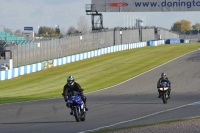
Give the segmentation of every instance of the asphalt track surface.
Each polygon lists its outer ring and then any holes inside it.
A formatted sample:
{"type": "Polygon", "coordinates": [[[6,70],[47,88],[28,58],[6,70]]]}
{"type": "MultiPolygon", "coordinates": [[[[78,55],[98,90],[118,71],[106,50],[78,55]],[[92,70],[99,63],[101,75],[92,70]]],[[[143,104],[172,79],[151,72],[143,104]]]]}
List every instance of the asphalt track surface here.
{"type": "Polygon", "coordinates": [[[89,131],[94,131],[100,129],[104,129],[121,127],[132,126],[143,124],[147,124],[169,120],[199,116],[200,114],[200,104],[197,102],[200,101],[200,51],[198,50],[183,56],[161,66],[136,77],[118,85],[110,88],[95,92],[86,94],[87,98],[87,103],[89,110],[87,113],[85,122],[76,122],[74,117],[69,115],[70,111],[65,105],[63,99],[52,99],[37,101],[0,105],[0,133],[64,133],[73,133],[89,131]],[[166,73],[172,83],[172,91],[171,98],[167,104],[163,104],[161,99],[158,99],[158,92],[157,94],[156,84],[162,72],[166,73]]]}

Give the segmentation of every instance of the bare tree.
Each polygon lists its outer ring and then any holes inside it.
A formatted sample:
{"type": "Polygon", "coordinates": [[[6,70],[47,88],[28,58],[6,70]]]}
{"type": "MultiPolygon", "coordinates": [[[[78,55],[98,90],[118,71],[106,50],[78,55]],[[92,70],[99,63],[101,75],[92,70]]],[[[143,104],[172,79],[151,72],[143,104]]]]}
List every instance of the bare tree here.
{"type": "Polygon", "coordinates": [[[8,33],[13,34],[12,30],[7,28],[4,28],[4,31],[8,33]]]}
{"type": "Polygon", "coordinates": [[[65,27],[61,27],[60,32],[61,30],[61,34],[65,35],[66,33],[65,27]]]}
{"type": "Polygon", "coordinates": [[[90,31],[90,27],[88,22],[86,18],[85,17],[81,17],[78,22],[78,31],[82,32],[82,33],[90,31]]]}
{"type": "Polygon", "coordinates": [[[22,36],[22,32],[19,28],[18,30],[16,30],[14,34],[17,36],[22,36]]]}
{"type": "Polygon", "coordinates": [[[70,26],[67,31],[67,35],[71,34],[78,33],[78,31],[74,26],[70,26]]]}

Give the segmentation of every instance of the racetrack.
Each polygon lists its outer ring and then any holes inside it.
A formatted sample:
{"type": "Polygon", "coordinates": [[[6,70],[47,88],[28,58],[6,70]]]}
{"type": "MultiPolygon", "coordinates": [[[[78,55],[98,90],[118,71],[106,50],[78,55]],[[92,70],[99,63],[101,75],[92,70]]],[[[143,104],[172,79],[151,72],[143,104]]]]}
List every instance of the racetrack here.
{"type": "Polygon", "coordinates": [[[104,90],[86,94],[87,98],[87,104],[89,108],[86,117],[86,121],[77,123],[74,117],[69,115],[70,109],[66,108],[63,99],[53,99],[20,103],[0,105],[0,133],[9,133],[13,132],[18,133],[53,133],[57,132],[62,133],[62,132],[73,133],[101,128],[104,129],[109,128],[113,128],[125,126],[130,126],[142,124],[146,124],[180,118],[199,116],[200,104],[190,104],[200,100],[200,60],[200,51],[195,51],[148,72],[121,84],[104,90]],[[156,87],[156,84],[160,76],[161,72],[165,72],[171,81],[172,83],[172,93],[171,98],[166,105],[163,104],[161,99],[157,99],[158,95],[156,87]]]}

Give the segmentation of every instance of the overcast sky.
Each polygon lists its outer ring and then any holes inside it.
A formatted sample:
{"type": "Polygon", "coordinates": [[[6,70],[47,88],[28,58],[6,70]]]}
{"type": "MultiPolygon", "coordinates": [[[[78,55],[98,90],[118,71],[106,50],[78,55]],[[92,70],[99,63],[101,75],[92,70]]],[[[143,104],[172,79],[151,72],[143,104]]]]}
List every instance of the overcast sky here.
{"type": "MultiPolygon", "coordinates": [[[[3,25],[4,27],[16,30],[18,29],[22,30],[26,27],[33,27],[36,32],[38,31],[38,26],[43,26],[54,27],[58,24],[61,29],[66,31],[71,25],[77,27],[77,23],[80,17],[86,17],[90,25],[91,21],[91,16],[86,15],[85,10],[85,4],[91,4],[91,0],[0,0],[0,25],[3,25]]],[[[190,21],[194,24],[200,21],[200,12],[163,12],[165,13],[159,12],[151,12],[147,13],[103,13],[103,19],[104,27],[108,27],[111,28],[117,26],[124,26],[124,22],[126,25],[130,23],[130,20],[128,20],[127,16],[132,17],[138,17],[145,18],[145,25],[150,26],[155,26],[170,29],[174,22],[178,21],[182,19],[186,19],[190,21]],[[126,21],[124,21],[124,16],[126,16],[126,21]]]]}

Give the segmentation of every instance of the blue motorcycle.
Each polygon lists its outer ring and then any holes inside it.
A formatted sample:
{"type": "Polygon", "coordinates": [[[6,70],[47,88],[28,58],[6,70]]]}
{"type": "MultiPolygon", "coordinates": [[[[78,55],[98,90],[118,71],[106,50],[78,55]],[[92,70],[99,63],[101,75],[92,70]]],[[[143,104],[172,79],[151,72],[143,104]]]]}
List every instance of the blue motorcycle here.
{"type": "Polygon", "coordinates": [[[73,91],[74,92],[70,92],[69,95],[68,99],[68,103],[73,113],[73,115],[75,118],[77,122],[84,121],[85,121],[86,112],[85,107],[85,105],[82,99],[79,94],[79,92],[73,91]]]}

